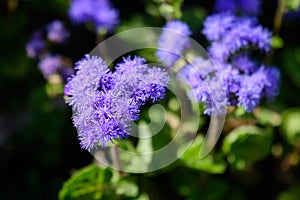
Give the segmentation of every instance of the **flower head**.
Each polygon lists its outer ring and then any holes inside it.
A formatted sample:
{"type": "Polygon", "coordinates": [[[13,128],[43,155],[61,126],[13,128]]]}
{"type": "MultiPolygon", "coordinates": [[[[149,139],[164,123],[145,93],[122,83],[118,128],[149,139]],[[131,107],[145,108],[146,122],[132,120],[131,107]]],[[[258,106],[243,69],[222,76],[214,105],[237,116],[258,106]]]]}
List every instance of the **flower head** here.
{"type": "Polygon", "coordinates": [[[36,58],[40,56],[45,49],[46,45],[45,46],[45,42],[43,38],[42,32],[38,31],[37,31],[35,32],[34,32],[30,40],[27,42],[26,47],[26,52],[28,57],[31,58],[36,58]]]}
{"type": "Polygon", "coordinates": [[[184,77],[179,78],[189,85],[191,89],[188,94],[191,99],[198,101],[204,104],[204,114],[213,115],[224,115],[226,111],[226,106],[228,105],[226,93],[226,87],[224,90],[225,81],[224,83],[223,78],[213,66],[213,63],[209,60],[204,59],[200,57],[195,57],[192,63],[186,66],[181,70],[179,74],[184,77]]]}
{"type": "Polygon", "coordinates": [[[63,65],[62,57],[59,55],[48,55],[46,56],[40,60],[38,66],[41,72],[46,79],[51,75],[56,73],[63,65]]]}
{"type": "Polygon", "coordinates": [[[261,1],[259,0],[225,0],[227,1],[221,0],[217,0],[215,4],[215,10],[218,12],[228,12],[236,14],[240,13],[245,14],[257,15],[260,11],[260,7],[261,1]]]}
{"type": "Polygon", "coordinates": [[[191,32],[188,26],[188,25],[181,21],[177,20],[175,21],[171,21],[166,24],[158,40],[158,49],[155,54],[161,62],[170,67],[179,59],[181,54],[184,49],[190,46],[189,39],[188,35],[191,35],[191,32]]]}
{"type": "Polygon", "coordinates": [[[140,107],[149,101],[155,102],[164,97],[165,89],[169,80],[167,73],[162,69],[155,67],[149,68],[145,59],[139,57],[129,58],[124,58],[123,62],[117,64],[116,70],[112,72],[101,58],[87,56],[76,64],[76,74],[70,79],[65,88],[65,94],[68,98],[67,103],[72,106],[74,112],[73,117],[74,126],[77,128],[80,141],[82,148],[90,150],[99,146],[104,146],[113,139],[124,138],[129,137],[130,125],[131,121],[137,120],[139,116],[140,107]]]}
{"type": "Polygon", "coordinates": [[[60,20],[56,20],[47,25],[47,37],[50,41],[58,43],[63,43],[69,35],[69,33],[65,28],[63,24],[60,20]]]}
{"type": "Polygon", "coordinates": [[[119,12],[114,8],[113,7],[109,1],[110,0],[73,0],[71,3],[69,11],[69,15],[72,21],[76,23],[81,23],[92,22],[98,30],[99,29],[105,29],[109,31],[113,29],[117,24],[119,20],[119,12]]]}
{"type": "Polygon", "coordinates": [[[239,18],[233,15],[226,13],[211,15],[204,23],[204,28],[202,32],[212,43],[209,49],[210,55],[215,59],[223,61],[227,61],[230,55],[238,53],[247,49],[259,50],[261,51],[268,52],[271,48],[270,44],[271,40],[271,34],[268,30],[257,24],[257,19],[249,17],[245,17],[239,18]]]}

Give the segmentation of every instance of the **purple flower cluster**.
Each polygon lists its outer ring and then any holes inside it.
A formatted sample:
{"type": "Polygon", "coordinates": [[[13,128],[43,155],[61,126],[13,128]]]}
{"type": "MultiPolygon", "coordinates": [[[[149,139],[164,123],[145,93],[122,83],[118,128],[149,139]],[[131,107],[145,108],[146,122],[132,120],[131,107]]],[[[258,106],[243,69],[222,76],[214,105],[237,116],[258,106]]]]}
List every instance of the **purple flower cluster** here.
{"type": "Polygon", "coordinates": [[[167,23],[164,27],[163,31],[159,38],[158,43],[158,50],[156,51],[156,55],[161,62],[167,66],[170,67],[179,59],[184,49],[188,48],[190,45],[188,36],[192,34],[187,24],[178,20],[176,21],[171,21],[167,23]]]}
{"type": "Polygon", "coordinates": [[[45,79],[48,79],[51,75],[58,74],[61,76],[64,81],[65,81],[73,74],[73,70],[71,66],[71,64],[69,60],[60,55],[51,55],[49,54],[41,58],[38,64],[38,67],[40,71],[43,75],[45,79]]]}
{"type": "Polygon", "coordinates": [[[62,59],[62,57],[58,55],[50,56],[52,55],[47,55],[39,62],[38,66],[41,72],[46,79],[50,77],[51,75],[56,73],[60,67],[61,68],[63,66],[62,59]]]}
{"type": "Polygon", "coordinates": [[[69,34],[69,33],[65,28],[63,23],[59,20],[54,20],[54,21],[47,25],[47,36],[48,40],[54,42],[58,43],[62,43],[68,38],[69,34]]]}
{"type": "Polygon", "coordinates": [[[240,51],[244,51],[248,49],[257,49],[261,51],[267,52],[270,50],[271,34],[268,30],[259,25],[258,24],[256,19],[247,17],[239,18],[233,15],[226,13],[221,14],[216,14],[208,17],[204,23],[203,33],[211,43],[211,48],[210,46],[209,52],[214,59],[225,61],[232,55],[240,51]]]}
{"type": "Polygon", "coordinates": [[[251,112],[254,108],[258,106],[262,99],[271,100],[278,95],[280,78],[280,71],[275,67],[268,67],[261,64],[256,60],[254,60],[251,53],[254,51],[268,52],[271,48],[270,43],[271,33],[257,24],[256,20],[252,18],[239,18],[233,15],[228,14],[219,14],[208,17],[204,24],[203,32],[211,43],[209,49],[209,53],[214,63],[199,57],[194,58],[193,62],[182,69],[181,72],[189,84],[192,89],[189,94],[191,98],[203,103],[205,107],[204,113],[209,115],[224,114],[225,106],[242,106],[246,111],[251,112]],[[211,68],[216,63],[217,69],[211,68]]]}
{"type": "MultiPolygon", "coordinates": [[[[26,52],[28,57],[31,58],[38,58],[44,54],[42,53],[46,53],[46,39],[42,30],[40,30],[34,32],[29,40],[26,45],[26,52]]],[[[54,21],[46,25],[46,29],[47,39],[52,42],[59,43],[63,43],[68,37],[69,36],[69,32],[65,29],[63,22],[59,20],[54,20],[54,21]]]]}
{"type": "Polygon", "coordinates": [[[37,31],[33,33],[31,39],[27,42],[26,47],[27,56],[30,58],[35,58],[39,60],[38,66],[45,79],[48,79],[51,75],[56,74],[60,74],[63,80],[66,81],[68,77],[73,74],[73,70],[71,65],[67,58],[63,56],[59,55],[51,55],[47,45],[47,41],[53,42],[59,44],[65,42],[69,35],[69,32],[65,28],[63,22],[59,20],[55,20],[50,23],[46,25],[45,29],[46,33],[43,33],[43,31],[37,31]]]}
{"type": "Polygon", "coordinates": [[[188,84],[191,89],[188,93],[188,96],[192,99],[203,103],[205,108],[204,113],[205,114],[216,116],[217,115],[224,115],[226,112],[226,108],[228,104],[226,96],[226,90],[224,89],[224,85],[217,72],[213,67],[213,63],[209,60],[201,57],[195,57],[192,63],[185,66],[181,69],[179,73],[182,77],[182,81],[188,84]]]}
{"type": "Polygon", "coordinates": [[[109,31],[111,30],[118,24],[119,20],[119,14],[118,10],[115,9],[108,0],[73,0],[71,3],[69,10],[69,15],[71,20],[75,23],[81,23],[92,22],[98,30],[99,29],[105,29],[109,31]]]}
{"type": "Polygon", "coordinates": [[[72,108],[74,112],[73,117],[73,125],[77,128],[80,141],[81,147],[90,151],[99,146],[104,146],[113,139],[124,138],[129,137],[130,123],[139,118],[140,107],[149,101],[154,102],[164,97],[165,92],[165,88],[168,84],[169,80],[168,74],[162,69],[155,67],[149,68],[145,59],[139,57],[129,58],[124,58],[123,62],[116,65],[114,73],[112,72],[101,58],[95,56],[91,57],[86,54],[86,57],[77,63],[75,68],[77,71],[75,75],[71,77],[65,87],[65,95],[67,98],[67,102],[72,108]]]}
{"type": "Polygon", "coordinates": [[[216,0],[215,5],[215,10],[218,12],[229,12],[235,14],[248,14],[257,15],[260,11],[260,9],[261,1],[259,0],[221,0],[216,0]]]}
{"type": "Polygon", "coordinates": [[[256,20],[252,18],[241,18],[228,14],[219,14],[208,17],[205,22],[203,32],[211,43],[209,50],[209,52],[212,57],[218,64],[221,68],[222,74],[219,74],[227,84],[229,100],[228,98],[229,105],[234,105],[243,106],[246,111],[252,111],[260,102],[261,98],[273,99],[278,93],[280,73],[278,69],[274,67],[267,67],[260,64],[252,59],[251,54],[252,50],[258,50],[262,52],[268,52],[271,48],[270,44],[271,38],[271,34],[268,30],[257,24],[256,20]],[[218,24],[223,25],[221,28],[217,28],[218,24]]]}
{"type": "Polygon", "coordinates": [[[38,57],[45,51],[46,47],[42,32],[41,31],[37,31],[33,33],[29,41],[27,42],[26,47],[27,56],[30,58],[36,58],[38,57]]]}

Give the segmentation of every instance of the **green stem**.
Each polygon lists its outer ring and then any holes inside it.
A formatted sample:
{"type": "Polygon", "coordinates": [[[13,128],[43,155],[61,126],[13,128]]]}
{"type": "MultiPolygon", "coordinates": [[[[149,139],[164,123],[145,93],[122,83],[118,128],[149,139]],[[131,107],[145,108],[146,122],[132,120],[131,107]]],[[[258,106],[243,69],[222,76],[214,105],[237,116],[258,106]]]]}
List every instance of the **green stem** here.
{"type": "Polygon", "coordinates": [[[119,174],[120,175],[122,175],[121,170],[121,165],[120,161],[119,150],[117,145],[114,145],[111,150],[112,150],[112,161],[113,165],[119,174]]]}
{"type": "MultiPolygon", "coordinates": [[[[278,3],[276,11],[274,17],[273,26],[273,30],[274,36],[279,36],[279,32],[282,24],[282,20],[285,10],[285,1],[287,0],[279,0],[278,3]]],[[[269,54],[266,58],[265,63],[266,65],[270,65],[271,64],[274,57],[275,52],[274,48],[273,50],[272,48],[269,54]]]]}
{"type": "Polygon", "coordinates": [[[277,9],[275,13],[273,25],[273,31],[275,35],[278,35],[279,33],[279,31],[281,27],[283,15],[285,11],[285,0],[279,0],[278,3],[277,9]]]}

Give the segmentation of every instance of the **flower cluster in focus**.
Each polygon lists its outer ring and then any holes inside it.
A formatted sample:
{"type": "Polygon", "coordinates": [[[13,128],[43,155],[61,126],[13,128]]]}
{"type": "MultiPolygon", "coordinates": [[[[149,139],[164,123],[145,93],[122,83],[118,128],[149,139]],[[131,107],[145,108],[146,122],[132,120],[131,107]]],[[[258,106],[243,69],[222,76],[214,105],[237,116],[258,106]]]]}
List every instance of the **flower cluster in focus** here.
{"type": "Polygon", "coordinates": [[[104,146],[113,139],[124,138],[129,137],[130,123],[139,118],[140,107],[149,101],[155,102],[164,97],[165,92],[165,88],[168,84],[169,80],[168,74],[160,68],[156,67],[148,67],[145,59],[139,57],[129,58],[124,58],[123,62],[116,65],[114,73],[112,72],[101,58],[95,56],[91,57],[87,56],[77,63],[75,67],[77,71],[75,75],[71,77],[65,87],[65,94],[67,103],[71,106],[74,112],[73,117],[73,125],[77,128],[80,141],[81,147],[89,151],[100,146],[104,146]]]}

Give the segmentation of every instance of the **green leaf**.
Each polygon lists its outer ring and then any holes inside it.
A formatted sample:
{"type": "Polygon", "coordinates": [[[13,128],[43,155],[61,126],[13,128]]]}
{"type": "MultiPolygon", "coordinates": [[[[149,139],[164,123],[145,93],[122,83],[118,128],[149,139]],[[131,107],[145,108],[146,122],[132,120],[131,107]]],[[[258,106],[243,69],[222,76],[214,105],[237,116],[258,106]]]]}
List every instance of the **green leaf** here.
{"type": "Polygon", "coordinates": [[[285,110],[285,112],[283,114],[283,119],[281,128],[281,132],[289,144],[295,145],[299,142],[300,136],[300,108],[292,108],[285,110]]]}
{"type": "Polygon", "coordinates": [[[264,158],[269,155],[271,148],[273,134],[272,133],[272,129],[266,129],[260,128],[256,126],[240,126],[229,133],[225,138],[222,145],[222,150],[225,155],[227,155],[227,159],[235,168],[241,169],[245,167],[249,163],[258,161],[264,158]]]}
{"type": "MultiPolygon", "coordinates": [[[[284,66],[284,72],[286,73],[286,77],[284,78],[288,79],[288,82],[293,82],[299,89],[300,87],[300,48],[287,48],[281,55],[282,62],[284,66]]],[[[290,90],[290,93],[295,92],[292,90],[290,90]]],[[[290,95],[288,95],[288,98],[290,98],[290,95]]],[[[299,94],[297,93],[292,96],[299,94]]],[[[283,85],[284,87],[284,82],[283,85]]],[[[291,86],[286,86],[289,87],[291,86]]]]}
{"type": "Polygon", "coordinates": [[[75,200],[92,200],[101,199],[104,192],[108,190],[109,186],[109,182],[112,176],[112,172],[108,169],[100,168],[94,165],[90,165],[83,168],[73,174],[71,178],[64,183],[62,188],[59,192],[59,199],[62,200],[72,199],[75,200]]]}
{"type": "Polygon", "coordinates": [[[260,124],[265,125],[269,125],[273,127],[276,127],[281,125],[282,121],[281,115],[278,113],[272,110],[265,108],[260,108],[262,107],[255,109],[253,113],[256,118],[260,124]]]}
{"type": "Polygon", "coordinates": [[[130,197],[137,197],[138,195],[139,189],[135,182],[131,180],[127,179],[121,179],[117,184],[116,190],[116,194],[119,195],[130,197]]]}
{"type": "Polygon", "coordinates": [[[299,9],[300,4],[300,0],[287,0],[283,1],[285,2],[285,7],[290,10],[295,11],[299,9]]]}
{"type": "Polygon", "coordinates": [[[292,186],[292,187],[285,191],[280,193],[278,197],[278,200],[298,200],[300,195],[300,185],[295,185],[297,186],[292,186]]]}
{"type": "Polygon", "coordinates": [[[167,19],[172,19],[175,14],[175,7],[172,5],[165,3],[163,5],[162,3],[159,7],[159,11],[162,16],[167,19]]]}
{"type": "Polygon", "coordinates": [[[220,154],[212,153],[207,156],[204,158],[200,159],[199,156],[200,149],[203,143],[204,139],[202,135],[198,135],[193,142],[190,147],[186,150],[181,158],[180,158],[186,166],[192,168],[204,171],[209,173],[216,174],[224,173],[226,169],[226,164],[220,154]]]}

